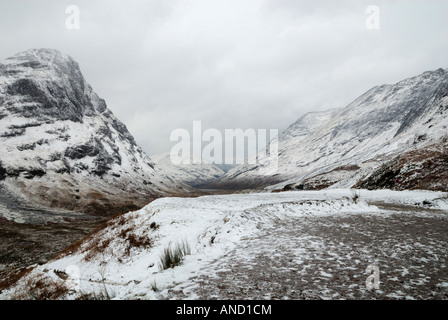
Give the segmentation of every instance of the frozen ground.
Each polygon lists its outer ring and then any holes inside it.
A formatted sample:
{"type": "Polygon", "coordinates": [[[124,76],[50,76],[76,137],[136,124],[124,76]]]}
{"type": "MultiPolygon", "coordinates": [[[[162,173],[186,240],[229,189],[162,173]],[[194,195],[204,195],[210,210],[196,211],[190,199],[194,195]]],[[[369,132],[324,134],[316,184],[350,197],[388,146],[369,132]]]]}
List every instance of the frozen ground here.
{"type": "Polygon", "coordinates": [[[195,198],[164,198],[155,201],[139,211],[131,212],[109,222],[106,228],[86,239],[83,243],[48,263],[36,267],[13,287],[0,293],[0,298],[8,299],[40,296],[29,285],[38,280],[46,282],[47,288],[56,283],[70,286],[70,290],[57,298],[76,299],[81,295],[94,297],[105,293],[114,299],[448,299],[448,253],[446,247],[448,236],[448,217],[443,193],[425,192],[361,191],[355,202],[351,190],[328,190],[315,192],[296,192],[210,196],[195,198]],[[164,270],[159,269],[159,261],[164,249],[182,241],[187,242],[191,250],[180,266],[164,270]],[[379,289],[367,290],[366,279],[372,274],[365,271],[370,264],[379,269],[379,289]]]}

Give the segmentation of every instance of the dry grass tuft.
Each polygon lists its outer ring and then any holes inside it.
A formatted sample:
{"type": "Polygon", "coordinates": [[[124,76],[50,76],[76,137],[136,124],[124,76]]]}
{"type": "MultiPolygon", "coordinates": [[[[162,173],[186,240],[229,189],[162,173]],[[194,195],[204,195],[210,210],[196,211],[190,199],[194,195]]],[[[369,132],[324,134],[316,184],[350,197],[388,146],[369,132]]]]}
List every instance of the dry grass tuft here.
{"type": "Polygon", "coordinates": [[[13,300],[57,300],[62,299],[69,293],[69,289],[66,285],[64,281],[56,281],[44,274],[39,274],[32,277],[29,277],[24,284],[24,285],[17,289],[13,296],[13,300]]]}
{"type": "Polygon", "coordinates": [[[162,256],[161,255],[159,266],[160,270],[163,270],[175,267],[181,265],[183,261],[185,256],[191,254],[191,250],[189,245],[187,241],[182,241],[171,247],[171,245],[164,249],[162,256]]]}

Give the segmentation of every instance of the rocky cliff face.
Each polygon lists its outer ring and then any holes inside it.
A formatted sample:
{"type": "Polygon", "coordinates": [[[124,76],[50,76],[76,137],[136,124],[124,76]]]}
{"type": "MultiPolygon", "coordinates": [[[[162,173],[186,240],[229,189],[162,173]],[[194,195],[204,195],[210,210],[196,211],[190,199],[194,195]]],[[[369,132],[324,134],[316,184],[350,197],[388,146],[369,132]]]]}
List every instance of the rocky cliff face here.
{"type": "Polygon", "coordinates": [[[262,187],[281,182],[273,188],[298,188],[351,187],[361,179],[365,179],[384,163],[405,152],[423,149],[429,145],[437,145],[441,146],[446,144],[448,117],[448,70],[438,69],[393,84],[374,87],[343,109],[307,114],[292,125],[279,137],[279,162],[276,174],[267,177],[262,173],[268,171],[262,164],[240,166],[228,172],[219,182],[223,185],[229,184],[250,187],[262,187]]]}
{"type": "Polygon", "coordinates": [[[177,194],[191,190],[184,185],[175,181],[155,165],[136,143],[124,124],[114,116],[105,103],[93,90],[83,77],[78,63],[68,56],[55,50],[47,49],[33,49],[18,54],[5,60],[0,63],[0,143],[2,150],[0,158],[0,179],[6,188],[40,204],[73,210],[102,214],[140,207],[155,197],[177,194]]]}

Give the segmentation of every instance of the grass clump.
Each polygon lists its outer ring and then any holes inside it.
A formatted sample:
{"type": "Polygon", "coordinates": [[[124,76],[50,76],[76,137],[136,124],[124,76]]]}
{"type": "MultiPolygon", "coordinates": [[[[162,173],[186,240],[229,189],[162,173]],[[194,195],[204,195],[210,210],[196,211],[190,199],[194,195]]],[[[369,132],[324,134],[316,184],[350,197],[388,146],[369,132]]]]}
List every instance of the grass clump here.
{"type": "Polygon", "coordinates": [[[353,203],[357,204],[360,198],[360,192],[352,189],[351,191],[352,195],[352,198],[351,199],[353,203]]]}
{"type": "Polygon", "coordinates": [[[90,292],[91,293],[81,292],[80,294],[77,298],[76,300],[110,300],[114,299],[116,295],[115,292],[111,292],[105,287],[107,286],[103,286],[103,288],[98,291],[90,292]]]}
{"type": "Polygon", "coordinates": [[[166,248],[164,250],[161,257],[160,256],[160,261],[159,266],[160,270],[164,270],[175,267],[181,265],[183,261],[185,256],[191,254],[191,250],[189,245],[187,241],[182,241],[172,246],[170,245],[166,248]]]}
{"type": "Polygon", "coordinates": [[[156,281],[154,280],[151,284],[151,290],[155,292],[159,292],[160,290],[157,285],[156,281]]]}

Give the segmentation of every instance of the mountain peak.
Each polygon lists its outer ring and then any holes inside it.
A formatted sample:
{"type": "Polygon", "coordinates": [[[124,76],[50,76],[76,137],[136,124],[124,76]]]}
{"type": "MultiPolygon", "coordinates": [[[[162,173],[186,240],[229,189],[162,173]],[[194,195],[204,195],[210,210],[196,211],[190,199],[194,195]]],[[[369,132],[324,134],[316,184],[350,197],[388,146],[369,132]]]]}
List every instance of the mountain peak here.
{"type": "Polygon", "coordinates": [[[53,49],[30,49],[5,59],[0,65],[0,84],[4,84],[3,88],[4,92],[0,92],[4,97],[5,106],[7,110],[25,117],[36,117],[43,115],[52,119],[68,119],[78,122],[82,121],[82,116],[94,114],[93,104],[88,102],[93,93],[85,80],[76,61],[69,56],[53,49]]]}
{"type": "Polygon", "coordinates": [[[25,69],[29,68],[37,70],[49,68],[54,69],[67,73],[80,72],[78,63],[70,56],[55,49],[49,49],[44,48],[40,49],[31,49],[18,53],[11,57],[7,58],[0,63],[7,68],[20,68],[25,69]]]}
{"type": "Polygon", "coordinates": [[[56,49],[50,48],[32,48],[18,53],[14,55],[17,56],[31,56],[40,57],[41,59],[45,59],[54,56],[58,55],[61,56],[63,55],[67,57],[69,56],[62,53],[62,52],[56,49]]]}
{"type": "MultiPolygon", "coordinates": [[[[422,150],[411,154],[416,159],[424,156],[426,146],[440,145],[442,151],[426,153],[428,165],[442,161],[446,147],[446,125],[448,117],[448,70],[439,68],[400,81],[394,84],[387,84],[375,87],[369,90],[340,111],[314,112],[304,115],[295,122],[279,137],[277,170],[276,174],[268,177],[265,173],[270,169],[262,163],[254,165],[242,165],[231,170],[221,177],[215,185],[245,188],[265,186],[280,182],[285,186],[295,185],[300,188],[325,188],[330,186],[341,187],[353,186],[356,181],[387,159],[391,159],[397,154],[406,153],[412,150],[422,150]]],[[[440,190],[446,186],[445,180],[435,175],[428,175],[426,187],[435,190],[440,190]]],[[[416,174],[410,181],[417,181],[422,175],[416,174]]],[[[420,164],[411,167],[420,168],[420,164]]]]}
{"type": "Polygon", "coordinates": [[[11,189],[19,188],[26,197],[38,203],[89,212],[94,212],[112,209],[109,204],[120,203],[129,210],[128,204],[146,204],[146,198],[183,191],[184,186],[174,181],[152,163],[148,156],[143,152],[125,126],[107,107],[106,102],[97,95],[83,77],[77,62],[69,56],[53,49],[32,49],[17,54],[0,62],[0,147],[4,150],[0,163],[0,181],[11,189]]]}

